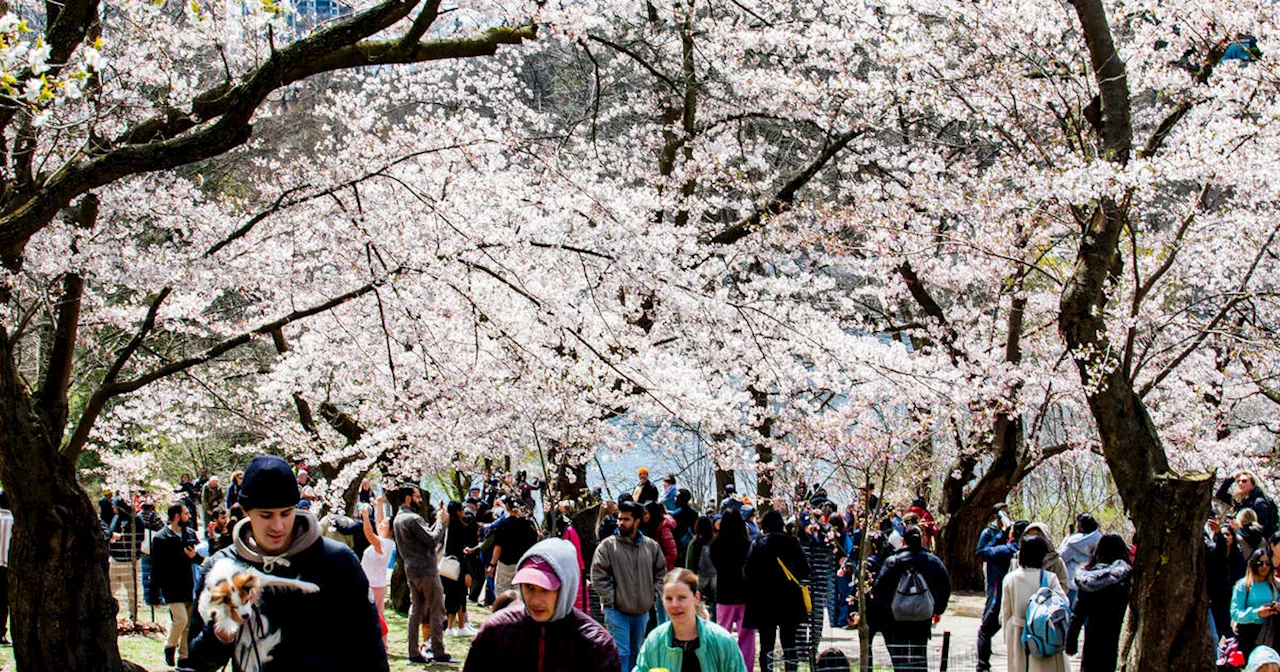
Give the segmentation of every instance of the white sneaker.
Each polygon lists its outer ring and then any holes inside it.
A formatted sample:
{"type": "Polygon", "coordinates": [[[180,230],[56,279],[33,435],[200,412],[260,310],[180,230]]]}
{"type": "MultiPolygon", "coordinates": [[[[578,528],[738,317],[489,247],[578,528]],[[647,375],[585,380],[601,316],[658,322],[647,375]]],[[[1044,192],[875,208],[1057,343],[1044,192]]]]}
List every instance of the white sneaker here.
{"type": "Polygon", "coordinates": [[[473,626],[469,623],[462,627],[462,632],[464,636],[474,636],[478,633],[478,629],[473,626]]]}
{"type": "Polygon", "coordinates": [[[445,631],[445,635],[451,637],[457,637],[462,636],[461,628],[450,628],[445,631]]]}

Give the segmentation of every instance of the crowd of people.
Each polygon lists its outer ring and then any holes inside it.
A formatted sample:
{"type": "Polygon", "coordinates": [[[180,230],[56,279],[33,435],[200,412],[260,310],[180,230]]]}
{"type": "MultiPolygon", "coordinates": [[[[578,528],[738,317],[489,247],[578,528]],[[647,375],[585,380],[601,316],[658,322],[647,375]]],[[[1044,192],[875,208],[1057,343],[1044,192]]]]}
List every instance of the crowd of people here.
{"type": "MultiPolygon", "coordinates": [[[[833,627],[866,626],[885,640],[895,670],[927,670],[926,645],[952,594],[949,572],[932,550],[938,529],[922,498],[903,508],[889,507],[867,489],[841,510],[821,488],[773,503],[758,516],[753,502],[728,485],[718,501],[701,508],[671,474],[657,484],[640,468],[635,489],[599,506],[595,551],[585,558],[571,500],[544,504],[541,526],[534,515],[544,484],[521,473],[494,472],[459,500],[430,503],[418,486],[360,483],[353,515],[312,515],[317,489],[304,466],[261,455],[222,486],[215,475],[183,476],[162,518],[150,493],[104,494],[99,510],[112,564],[141,560],[148,602],[168,606],[172,623],[165,649],[166,663],[183,670],[278,670],[313,663],[330,670],[386,669],[386,604],[393,566],[403,567],[409,598],[407,657],[413,663],[458,664],[445,649],[445,637],[474,638],[464,669],[735,672],[755,669],[794,672],[805,659],[831,671],[851,669],[840,651],[800,651],[799,634],[814,608],[825,609],[833,627]],[[495,610],[479,629],[468,621],[467,602],[489,605],[495,610]],[[831,576],[810,575],[814,552],[833,556],[831,576]],[[807,587],[826,581],[827,603],[813,606],[807,587]],[[604,611],[600,623],[591,618],[590,594],[604,611]]],[[[1013,519],[1008,506],[999,504],[979,537],[975,553],[984,565],[986,600],[977,636],[978,670],[989,670],[994,637],[1002,631],[1008,672],[1115,670],[1136,549],[1083,512],[1059,545],[1045,524],[1013,519]]],[[[1276,507],[1251,472],[1241,471],[1225,482],[1217,494],[1228,517],[1208,519],[1205,530],[1211,627],[1219,637],[1220,670],[1259,669],[1273,657],[1280,606],[1280,542],[1276,507]]],[[[8,537],[0,500],[0,544],[8,537]]]]}

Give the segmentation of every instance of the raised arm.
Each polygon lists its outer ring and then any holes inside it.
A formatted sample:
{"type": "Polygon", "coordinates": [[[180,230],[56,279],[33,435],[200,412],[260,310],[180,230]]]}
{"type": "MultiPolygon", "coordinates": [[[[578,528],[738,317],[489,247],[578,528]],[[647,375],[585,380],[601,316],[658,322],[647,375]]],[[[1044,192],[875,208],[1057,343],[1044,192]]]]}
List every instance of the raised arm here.
{"type": "MultiPolygon", "coordinates": [[[[378,554],[382,554],[382,548],[381,539],[376,533],[374,528],[369,519],[369,513],[368,506],[360,506],[360,513],[363,525],[363,532],[366,538],[378,554]]],[[[379,509],[377,518],[381,523],[383,516],[379,509]]]]}

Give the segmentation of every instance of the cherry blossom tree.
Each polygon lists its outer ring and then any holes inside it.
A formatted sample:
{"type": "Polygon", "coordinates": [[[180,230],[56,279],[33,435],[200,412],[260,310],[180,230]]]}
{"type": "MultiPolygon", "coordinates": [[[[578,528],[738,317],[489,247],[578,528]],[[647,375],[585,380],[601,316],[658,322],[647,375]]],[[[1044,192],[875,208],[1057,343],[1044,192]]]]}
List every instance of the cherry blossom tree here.
{"type": "MultiPolygon", "coordinates": [[[[562,489],[585,480],[583,467],[600,448],[629,445],[627,424],[651,426],[657,445],[697,437],[720,469],[754,469],[760,494],[823,466],[869,464],[887,454],[919,466],[892,485],[911,495],[939,472],[951,559],[962,567],[988,510],[1040,462],[1065,449],[1102,451],[1137,524],[1140,548],[1162,549],[1186,575],[1197,567],[1191,505],[1202,508],[1204,483],[1167,474],[1240,461],[1267,440],[1273,377],[1274,189],[1264,177],[1274,154],[1275,78],[1268,62],[1217,64],[1235,34],[1273,35],[1272,8],[1176,2],[1107,5],[1055,2],[684,2],[662,5],[594,1],[511,8],[480,2],[449,6],[370,5],[305,35],[293,34],[286,6],[67,6],[37,34],[19,21],[4,22],[9,141],[0,224],[6,275],[0,366],[0,476],[16,501],[15,585],[32,599],[14,602],[18,658],[25,669],[118,669],[101,543],[73,474],[79,453],[162,437],[185,441],[232,428],[248,438],[244,450],[274,450],[319,465],[330,503],[347,498],[370,467],[402,478],[503,457],[548,462],[562,489]],[[1152,538],[1154,501],[1181,526],[1177,538],[1152,538]]],[[[1138,567],[1153,589],[1136,597],[1133,659],[1153,669],[1185,652],[1152,639],[1160,631],[1198,634],[1204,611],[1146,559],[1138,567]],[[1153,609],[1172,596],[1188,609],[1153,609]]]]}
{"type": "Polygon", "coordinates": [[[10,4],[0,26],[4,33],[1,120],[6,149],[0,186],[0,259],[5,267],[3,328],[0,332],[0,475],[14,503],[15,533],[11,556],[15,655],[22,670],[122,669],[114,634],[115,606],[107,586],[105,549],[89,500],[76,484],[75,464],[107,402],[206,363],[260,336],[362,297],[394,280],[405,269],[390,269],[353,286],[322,275],[322,267],[296,267],[269,246],[234,261],[218,251],[237,236],[230,220],[186,179],[145,174],[197,164],[246,144],[260,119],[273,113],[273,97],[310,77],[343,69],[485,56],[533,37],[533,7],[480,6],[474,24],[438,25],[440,1],[358,3],[351,14],[304,35],[289,30],[286,7],[272,3],[121,3],[108,7],[91,0],[57,5],[10,4]],[[81,359],[82,326],[101,334],[91,346],[101,358],[81,359]],[[310,277],[304,292],[296,282],[272,285],[294,272],[310,277]],[[93,391],[71,398],[73,377],[93,391]],[[251,265],[257,282],[240,273],[251,265]],[[114,271],[131,270],[127,283],[114,271]]]}

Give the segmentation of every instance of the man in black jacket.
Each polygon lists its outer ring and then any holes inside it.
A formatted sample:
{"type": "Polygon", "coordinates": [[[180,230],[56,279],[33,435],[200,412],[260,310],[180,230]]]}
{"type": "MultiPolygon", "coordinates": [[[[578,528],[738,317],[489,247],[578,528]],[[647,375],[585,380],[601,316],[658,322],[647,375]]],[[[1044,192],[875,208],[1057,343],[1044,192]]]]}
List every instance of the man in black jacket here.
{"type": "Polygon", "coordinates": [[[657,487],[649,480],[649,472],[647,468],[642,466],[637,470],[638,484],[634,489],[632,494],[635,501],[642,504],[661,501],[661,497],[657,487]]]}
{"type": "Polygon", "coordinates": [[[948,603],[951,591],[949,573],[937,556],[923,549],[922,534],[917,526],[909,526],[904,530],[904,547],[886,560],[873,586],[874,602],[884,606],[877,610],[877,615],[888,622],[873,625],[884,633],[896,672],[927,670],[926,646],[933,626],[937,624],[948,603]],[[899,583],[910,572],[914,572],[925,581],[933,602],[932,618],[920,620],[899,620],[895,615],[894,600],[903,598],[899,583]]]}
{"type": "Polygon", "coordinates": [[[172,667],[175,663],[174,656],[176,651],[179,659],[177,664],[184,664],[188,654],[188,627],[194,599],[194,580],[192,565],[201,563],[194,547],[199,543],[190,527],[191,517],[184,504],[178,503],[168,507],[168,525],[154,535],[151,543],[152,581],[155,589],[169,607],[172,623],[164,652],[166,664],[172,667]]]}
{"type": "Polygon", "coordinates": [[[389,672],[378,616],[370,599],[368,581],[356,556],[347,545],[320,536],[319,525],[310,512],[295,509],[300,497],[297,482],[287,462],[275,456],[258,456],[247,467],[238,501],[248,515],[233,530],[233,545],[210,556],[196,591],[198,610],[191,620],[190,656],[182,670],[209,672],[220,669],[230,660],[234,672],[287,672],[297,670],[324,670],[328,672],[389,672]],[[220,623],[215,604],[219,593],[237,591],[236,581],[221,578],[233,569],[237,580],[249,574],[260,579],[290,579],[300,582],[266,589],[255,596],[250,592],[248,617],[242,622],[220,623]]]}

